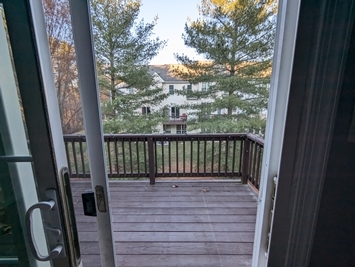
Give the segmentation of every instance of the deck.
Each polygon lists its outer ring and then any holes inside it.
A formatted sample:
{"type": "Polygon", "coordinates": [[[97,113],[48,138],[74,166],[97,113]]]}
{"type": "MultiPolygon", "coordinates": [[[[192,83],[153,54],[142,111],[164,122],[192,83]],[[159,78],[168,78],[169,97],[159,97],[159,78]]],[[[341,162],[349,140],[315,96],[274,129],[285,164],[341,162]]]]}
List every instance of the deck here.
{"type": "MultiPolygon", "coordinates": [[[[195,181],[180,180],[176,181],[157,181],[156,185],[151,186],[148,181],[118,182],[110,182],[111,203],[113,218],[113,224],[118,266],[147,267],[193,266],[230,267],[251,266],[254,233],[257,203],[257,194],[247,185],[243,185],[237,182],[225,181],[195,181]],[[175,183],[179,187],[172,187],[175,183]]],[[[100,267],[100,260],[96,218],[84,216],[81,200],[81,193],[92,187],[89,181],[72,181],[72,188],[82,256],[84,267],[100,267]]]]}

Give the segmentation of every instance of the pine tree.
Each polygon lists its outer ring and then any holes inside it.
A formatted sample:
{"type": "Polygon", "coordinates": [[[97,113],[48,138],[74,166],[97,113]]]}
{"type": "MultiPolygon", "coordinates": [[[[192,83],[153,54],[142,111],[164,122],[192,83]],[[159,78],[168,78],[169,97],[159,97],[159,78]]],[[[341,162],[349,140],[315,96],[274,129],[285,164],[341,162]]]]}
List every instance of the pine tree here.
{"type": "Polygon", "coordinates": [[[99,82],[104,118],[104,132],[109,133],[151,133],[155,131],[157,126],[162,120],[161,110],[151,108],[157,105],[169,95],[163,93],[163,88],[158,86],[154,78],[149,72],[148,63],[164,47],[166,42],[156,38],[152,38],[157,19],[150,23],[145,23],[144,20],[137,21],[141,4],[140,0],[92,0],[92,21],[99,78],[99,82]]]}
{"type": "Polygon", "coordinates": [[[175,73],[181,78],[188,81],[192,84],[202,83],[202,90],[196,92],[184,90],[177,92],[197,99],[184,107],[192,111],[188,115],[189,129],[199,129],[203,132],[246,132],[263,133],[265,126],[265,118],[259,114],[266,112],[268,95],[268,86],[270,78],[276,19],[275,10],[276,6],[275,1],[245,0],[202,0],[201,6],[199,6],[200,18],[195,21],[188,21],[185,25],[185,31],[182,36],[186,46],[194,48],[198,54],[202,55],[207,61],[195,61],[184,55],[175,54],[176,59],[184,66],[175,69],[175,73]],[[215,112],[219,115],[209,115],[215,112]]]}

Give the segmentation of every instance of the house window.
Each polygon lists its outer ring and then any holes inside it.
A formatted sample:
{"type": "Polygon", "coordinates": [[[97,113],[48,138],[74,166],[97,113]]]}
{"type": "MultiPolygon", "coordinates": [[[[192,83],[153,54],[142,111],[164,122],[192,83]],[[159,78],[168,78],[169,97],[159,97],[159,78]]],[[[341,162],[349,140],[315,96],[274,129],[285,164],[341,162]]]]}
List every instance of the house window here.
{"type": "Polygon", "coordinates": [[[206,90],[206,85],[207,83],[206,82],[202,82],[202,91],[205,92],[206,90]]]}
{"type": "Polygon", "coordinates": [[[149,114],[151,113],[150,107],[142,107],[142,114],[146,114],[144,115],[149,114]]]}
{"type": "Polygon", "coordinates": [[[202,92],[211,91],[211,83],[209,82],[202,82],[201,90],[202,92]]]}
{"type": "Polygon", "coordinates": [[[169,94],[172,95],[174,94],[174,85],[169,85],[169,94]]]}
{"type": "Polygon", "coordinates": [[[174,118],[179,118],[180,116],[180,111],[179,107],[171,107],[171,117],[174,118]]]}
{"type": "Polygon", "coordinates": [[[184,124],[182,125],[176,125],[176,133],[179,134],[186,134],[186,125],[184,124]]]}
{"type": "Polygon", "coordinates": [[[163,132],[169,134],[171,134],[171,125],[163,125],[163,132]]]}

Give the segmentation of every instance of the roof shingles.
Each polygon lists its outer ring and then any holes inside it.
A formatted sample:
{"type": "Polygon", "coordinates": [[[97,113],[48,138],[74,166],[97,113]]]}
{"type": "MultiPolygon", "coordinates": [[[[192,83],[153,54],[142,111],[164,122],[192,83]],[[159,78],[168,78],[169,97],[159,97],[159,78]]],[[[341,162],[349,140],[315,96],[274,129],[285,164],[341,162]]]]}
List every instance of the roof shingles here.
{"type": "Polygon", "coordinates": [[[166,82],[182,82],[183,80],[176,76],[173,72],[174,67],[178,67],[180,65],[176,64],[165,64],[163,65],[151,65],[149,66],[149,70],[152,74],[155,73],[159,75],[165,83],[166,82]]]}

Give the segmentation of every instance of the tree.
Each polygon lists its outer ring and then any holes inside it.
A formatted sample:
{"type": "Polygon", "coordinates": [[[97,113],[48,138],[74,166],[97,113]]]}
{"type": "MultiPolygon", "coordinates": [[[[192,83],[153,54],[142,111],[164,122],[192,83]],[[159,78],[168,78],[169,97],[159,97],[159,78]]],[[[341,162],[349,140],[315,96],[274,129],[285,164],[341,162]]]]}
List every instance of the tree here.
{"type": "Polygon", "coordinates": [[[79,93],[74,47],[70,19],[69,4],[67,0],[43,0],[44,11],[50,51],[54,74],[55,84],[57,95],[62,125],[63,133],[69,134],[83,130],[83,123],[81,106],[79,93]]]}
{"type": "Polygon", "coordinates": [[[163,117],[160,109],[156,108],[162,100],[168,96],[157,83],[153,76],[149,72],[148,63],[166,43],[158,38],[152,39],[153,31],[157,18],[152,23],[145,23],[144,20],[137,21],[141,4],[140,0],[91,0],[92,20],[100,88],[104,118],[104,131],[111,133],[151,133],[155,131],[158,124],[162,121],[163,117]]]}
{"type": "Polygon", "coordinates": [[[199,129],[210,132],[248,132],[263,133],[266,119],[259,115],[267,109],[268,88],[273,50],[276,17],[275,12],[276,5],[274,0],[263,1],[255,0],[203,0],[199,8],[201,17],[195,21],[189,21],[185,25],[185,31],[182,36],[186,46],[193,48],[207,60],[203,62],[193,60],[183,55],[175,54],[176,59],[184,66],[174,70],[177,75],[193,84],[204,83],[201,91],[195,92],[183,90],[177,93],[198,99],[193,103],[184,107],[192,111],[188,114],[190,129],[199,129]],[[211,112],[222,113],[217,117],[211,112]]]}

